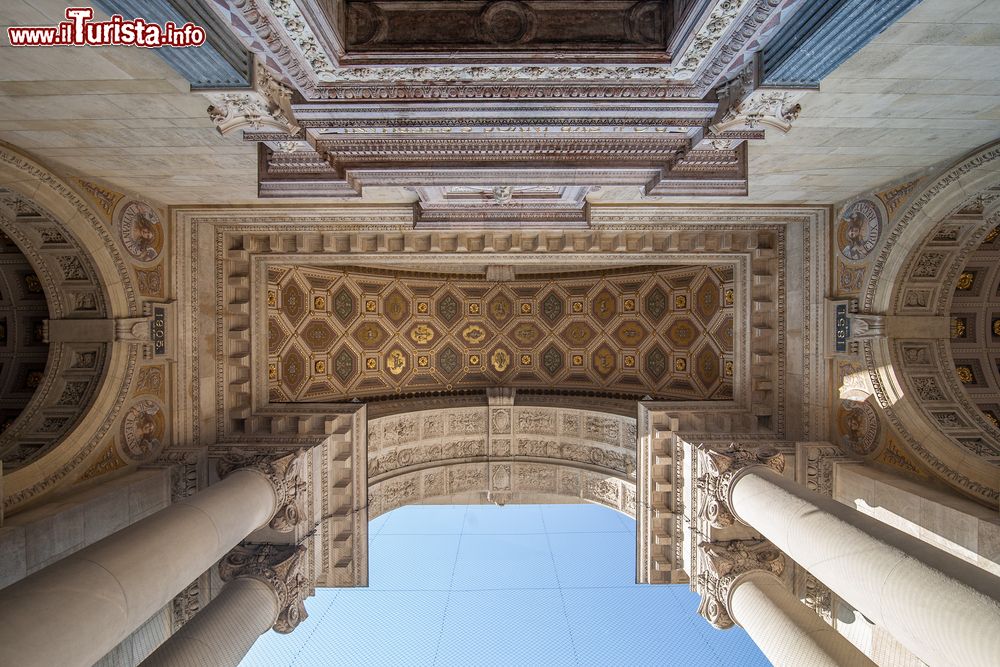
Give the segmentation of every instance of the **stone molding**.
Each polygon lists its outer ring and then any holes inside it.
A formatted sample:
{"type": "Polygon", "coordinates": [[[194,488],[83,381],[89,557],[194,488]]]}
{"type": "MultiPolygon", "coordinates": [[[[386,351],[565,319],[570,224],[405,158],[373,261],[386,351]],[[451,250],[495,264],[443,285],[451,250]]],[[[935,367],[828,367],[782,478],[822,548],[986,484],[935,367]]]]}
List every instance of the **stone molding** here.
{"type": "Polygon", "coordinates": [[[218,563],[221,580],[228,581],[240,577],[250,577],[262,581],[272,589],[277,597],[279,610],[273,626],[274,631],[284,634],[290,633],[308,616],[303,601],[310,593],[311,588],[303,569],[305,555],[307,550],[304,545],[248,544],[237,546],[218,563]]]}
{"type": "MultiPolygon", "coordinates": [[[[985,211],[982,220],[959,220],[954,215],[1000,181],[1000,143],[982,147],[931,178],[889,224],[889,230],[868,274],[860,305],[861,314],[947,316],[953,291],[968,257],[998,221],[996,210],[985,211]]],[[[992,426],[968,397],[958,381],[947,339],[881,337],[861,339],[861,351],[874,395],[884,416],[906,450],[953,488],[989,506],[996,507],[1000,496],[1000,469],[974,454],[966,442],[981,438],[1000,446],[992,426]],[[930,390],[916,378],[932,375],[938,379],[931,403],[919,397],[930,390]]]]}
{"type": "MultiPolygon", "coordinates": [[[[44,286],[51,307],[50,316],[59,319],[136,316],[141,309],[128,264],[109,227],[81,194],[53,173],[15,149],[0,142],[0,175],[11,198],[22,203],[22,210],[0,227],[25,251],[44,286]]],[[[65,343],[50,346],[49,367],[41,388],[17,422],[4,433],[7,438],[23,438],[30,423],[47,421],[41,403],[50,402],[64,412],[69,405],[78,411],[77,428],[59,428],[48,435],[55,435],[31,461],[4,476],[4,507],[8,515],[76,477],[73,471],[84,471],[103,453],[100,447],[125,405],[139,353],[134,345],[65,343]],[[86,391],[79,385],[69,386],[69,379],[58,368],[73,368],[74,374],[91,374],[86,391]],[[115,387],[104,387],[107,378],[116,378],[115,387]]]]}
{"type": "Polygon", "coordinates": [[[721,451],[714,450],[704,446],[699,447],[699,455],[705,472],[697,481],[699,496],[698,515],[715,528],[726,528],[734,525],[740,519],[732,504],[731,491],[738,479],[756,466],[768,467],[778,473],[783,473],[785,466],[784,454],[761,448],[750,449],[739,443],[732,443],[728,449],[721,451]]]}
{"type": "Polygon", "coordinates": [[[698,613],[717,629],[728,629],[737,624],[731,612],[731,595],[741,580],[751,573],[760,572],[779,577],[785,572],[785,556],[769,541],[747,540],[734,540],[723,542],[704,542],[698,545],[698,559],[699,571],[694,579],[696,591],[701,595],[698,613]]]}
{"type": "Polygon", "coordinates": [[[250,470],[263,475],[273,485],[276,501],[276,510],[268,524],[271,528],[280,532],[291,532],[303,518],[303,512],[300,506],[300,496],[305,494],[306,483],[302,476],[304,449],[277,458],[264,455],[251,455],[240,449],[234,448],[216,464],[219,477],[223,478],[237,470],[250,470]]]}
{"type": "Polygon", "coordinates": [[[433,97],[518,97],[520,89],[533,95],[572,96],[567,89],[587,89],[586,96],[593,96],[597,89],[602,97],[621,97],[624,89],[630,97],[704,97],[716,79],[742,51],[743,47],[772,17],[782,0],[717,0],[703,22],[670,65],[430,65],[365,67],[338,67],[336,54],[328,54],[296,3],[285,0],[230,0],[229,8],[215,8],[231,24],[249,48],[281,69],[307,99],[433,97]],[[549,85],[538,89],[539,82],[549,85]]]}

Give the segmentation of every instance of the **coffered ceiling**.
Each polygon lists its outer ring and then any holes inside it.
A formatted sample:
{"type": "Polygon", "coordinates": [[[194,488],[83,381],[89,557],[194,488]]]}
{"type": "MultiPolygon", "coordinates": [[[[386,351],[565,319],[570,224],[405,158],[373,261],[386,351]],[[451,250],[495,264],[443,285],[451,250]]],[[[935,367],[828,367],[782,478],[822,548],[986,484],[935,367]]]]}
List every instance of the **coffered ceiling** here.
{"type": "Polygon", "coordinates": [[[519,276],[440,274],[369,269],[360,267],[330,268],[279,265],[268,268],[267,305],[267,376],[270,402],[330,402],[477,392],[493,387],[542,390],[557,387],[561,393],[680,400],[731,399],[733,395],[735,275],[732,263],[710,266],[648,267],[519,276]]]}

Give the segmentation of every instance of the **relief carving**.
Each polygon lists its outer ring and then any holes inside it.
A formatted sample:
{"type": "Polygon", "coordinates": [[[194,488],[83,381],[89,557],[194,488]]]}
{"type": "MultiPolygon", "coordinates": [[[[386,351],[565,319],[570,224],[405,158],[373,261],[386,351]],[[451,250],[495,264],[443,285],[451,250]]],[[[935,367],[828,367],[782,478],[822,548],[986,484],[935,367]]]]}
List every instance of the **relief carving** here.
{"type": "Polygon", "coordinates": [[[310,591],[310,585],[303,571],[306,549],[305,545],[287,545],[258,544],[237,546],[219,562],[219,575],[225,582],[240,577],[251,577],[267,583],[278,595],[280,612],[272,629],[283,634],[290,633],[308,616],[303,601],[310,591]]]}
{"type": "Polygon", "coordinates": [[[304,469],[303,450],[276,458],[265,455],[249,455],[239,449],[235,449],[218,461],[217,468],[220,479],[239,469],[250,469],[264,475],[273,485],[277,499],[275,514],[268,523],[270,527],[280,532],[291,532],[302,519],[302,512],[299,506],[300,497],[304,498],[307,484],[303,476],[304,469]]]}

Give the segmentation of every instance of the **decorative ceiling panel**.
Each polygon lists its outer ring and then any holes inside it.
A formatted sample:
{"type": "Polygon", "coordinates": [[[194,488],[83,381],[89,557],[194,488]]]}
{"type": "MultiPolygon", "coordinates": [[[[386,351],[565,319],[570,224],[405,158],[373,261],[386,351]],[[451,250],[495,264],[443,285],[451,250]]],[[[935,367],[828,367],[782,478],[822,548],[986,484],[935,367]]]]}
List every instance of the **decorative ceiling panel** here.
{"type": "Polygon", "coordinates": [[[337,268],[273,266],[268,269],[268,340],[267,375],[271,402],[341,402],[355,399],[374,400],[508,387],[674,400],[728,399],[732,397],[734,283],[732,266],[647,267],[526,276],[504,281],[488,280],[481,275],[442,275],[351,267],[337,268]]]}

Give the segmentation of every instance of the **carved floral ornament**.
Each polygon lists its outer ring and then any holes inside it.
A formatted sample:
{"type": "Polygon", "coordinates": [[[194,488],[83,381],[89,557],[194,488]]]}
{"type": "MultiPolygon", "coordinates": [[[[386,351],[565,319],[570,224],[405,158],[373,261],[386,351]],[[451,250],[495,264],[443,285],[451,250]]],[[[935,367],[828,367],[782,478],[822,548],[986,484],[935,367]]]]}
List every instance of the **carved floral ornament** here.
{"type": "Polygon", "coordinates": [[[735,623],[731,612],[730,597],[740,579],[754,572],[761,572],[780,577],[785,569],[785,557],[770,541],[735,541],[699,544],[700,556],[699,561],[700,569],[696,581],[696,588],[701,596],[698,613],[718,629],[730,629],[735,623]]]}
{"type": "Polygon", "coordinates": [[[220,577],[226,582],[239,577],[250,577],[262,581],[272,588],[279,600],[279,612],[272,629],[283,634],[291,633],[308,615],[303,602],[309,591],[310,586],[302,568],[306,547],[302,545],[286,545],[258,544],[254,545],[240,545],[227,554],[219,564],[220,577]]]}
{"type": "Polygon", "coordinates": [[[291,532],[303,517],[299,504],[299,495],[304,496],[306,483],[302,475],[304,449],[279,458],[274,458],[264,455],[246,455],[237,449],[218,462],[218,472],[221,479],[238,469],[252,470],[264,475],[273,485],[276,497],[276,510],[268,525],[279,532],[291,532]]]}
{"type": "Polygon", "coordinates": [[[732,443],[728,449],[723,451],[714,451],[702,445],[699,449],[700,467],[704,472],[698,479],[697,484],[699,499],[699,516],[716,528],[724,528],[734,525],[737,519],[732,507],[730,493],[734,484],[743,473],[753,466],[765,466],[779,473],[784,471],[785,463],[784,454],[759,449],[751,450],[739,443],[732,443]]]}

